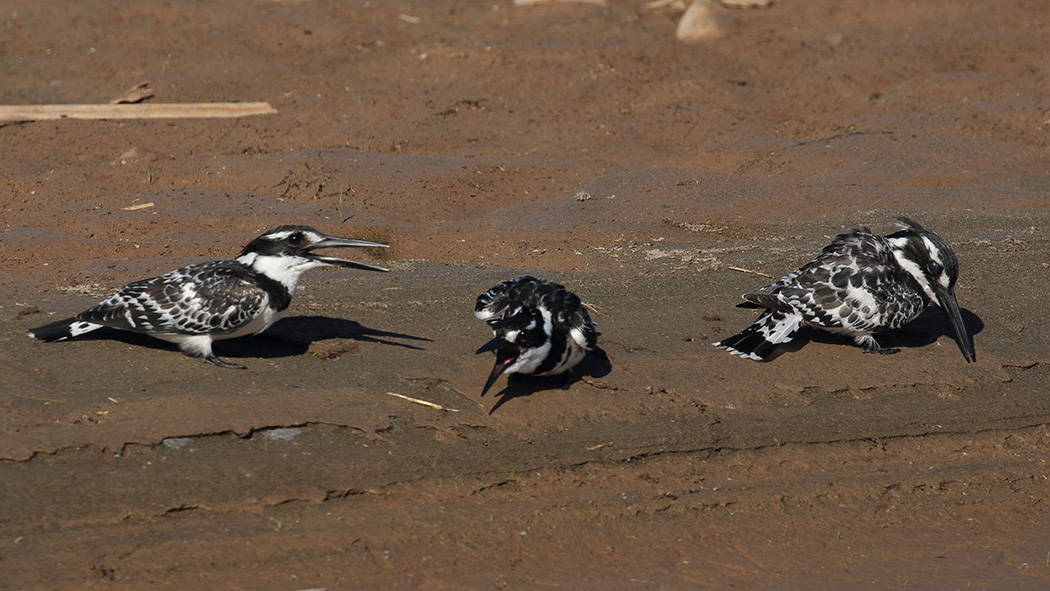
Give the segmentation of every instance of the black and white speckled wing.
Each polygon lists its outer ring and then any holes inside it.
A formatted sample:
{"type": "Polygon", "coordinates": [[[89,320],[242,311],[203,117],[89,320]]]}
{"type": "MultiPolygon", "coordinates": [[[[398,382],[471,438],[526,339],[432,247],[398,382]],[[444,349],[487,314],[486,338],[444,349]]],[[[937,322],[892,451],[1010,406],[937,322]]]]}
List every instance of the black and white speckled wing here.
{"type": "Polygon", "coordinates": [[[518,278],[505,281],[493,287],[479,296],[476,301],[474,315],[480,319],[485,320],[493,318],[510,316],[523,307],[528,306],[535,307],[539,302],[539,296],[537,292],[544,282],[533,277],[527,275],[518,278]]]}
{"type": "Polygon", "coordinates": [[[528,275],[502,282],[479,296],[475,306],[475,316],[483,320],[511,317],[524,308],[541,309],[550,313],[554,330],[565,330],[583,348],[593,350],[597,344],[597,338],[600,334],[579,297],[559,284],[534,278],[528,275]]]}
{"type": "Polygon", "coordinates": [[[896,262],[888,242],[881,236],[860,230],[838,235],[814,260],[762,290],[761,294],[747,294],[745,300],[766,308],[797,311],[805,323],[821,327],[859,333],[899,327],[919,314],[926,305],[920,290],[910,288],[907,277],[896,262]]]}
{"type": "Polygon", "coordinates": [[[600,334],[597,330],[596,324],[590,319],[589,314],[578,296],[564,288],[555,284],[557,288],[543,296],[543,303],[552,313],[554,326],[559,326],[568,331],[571,337],[582,347],[587,350],[593,350],[597,345],[597,338],[600,334]]]}
{"type": "Polygon", "coordinates": [[[233,333],[249,324],[267,305],[269,296],[251,277],[247,269],[232,261],[214,261],[188,266],[151,279],[131,283],[97,305],[77,315],[77,319],[123,330],[161,334],[199,334],[222,335],[233,333]]]}

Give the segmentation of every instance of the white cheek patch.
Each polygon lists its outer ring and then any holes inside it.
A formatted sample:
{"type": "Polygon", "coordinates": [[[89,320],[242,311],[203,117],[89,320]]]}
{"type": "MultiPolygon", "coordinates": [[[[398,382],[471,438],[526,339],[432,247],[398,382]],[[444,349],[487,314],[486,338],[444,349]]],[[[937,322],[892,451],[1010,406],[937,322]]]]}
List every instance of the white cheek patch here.
{"type": "Polygon", "coordinates": [[[291,256],[256,256],[251,266],[256,271],[282,284],[288,290],[290,294],[294,295],[299,277],[305,271],[318,267],[325,266],[325,264],[314,260],[291,256]]]}

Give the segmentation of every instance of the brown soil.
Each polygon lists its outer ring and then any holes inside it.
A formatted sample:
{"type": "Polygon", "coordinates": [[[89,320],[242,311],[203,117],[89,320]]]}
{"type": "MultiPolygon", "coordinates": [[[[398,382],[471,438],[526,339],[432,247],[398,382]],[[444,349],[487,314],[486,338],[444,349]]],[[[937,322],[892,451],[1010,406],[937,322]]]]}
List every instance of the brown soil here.
{"type": "Polygon", "coordinates": [[[7,7],[0,16],[0,103],[104,103],[140,81],[151,82],[157,102],[270,101],[280,114],[227,120],[57,121],[0,125],[0,589],[472,589],[477,588],[636,589],[1045,589],[1050,583],[1050,395],[1050,320],[1047,316],[1050,168],[1050,7],[1043,1],[782,0],[768,9],[722,11],[722,38],[693,46],[674,41],[675,14],[641,11],[639,2],[513,6],[506,1],[421,3],[337,1],[114,2],[37,0],[7,7]],[[901,212],[915,217],[953,243],[963,268],[957,294],[977,345],[978,363],[966,365],[936,308],[885,341],[904,347],[898,355],[875,356],[825,337],[765,365],[733,358],[709,344],[751,322],[753,311],[734,308],[740,294],[768,280],[735,268],[776,275],[805,262],[837,231],[862,224],[886,232],[901,212]],[[25,338],[25,329],[86,307],[117,286],[195,261],[231,256],[260,231],[283,223],[306,223],[332,234],[389,241],[389,275],[332,269],[309,274],[287,318],[263,336],[224,343],[218,352],[250,369],[226,371],[192,360],[151,339],[116,335],[48,345],[25,338]],[[572,385],[529,380],[479,397],[491,360],[472,353],[490,334],[470,313],[477,293],[524,271],[564,282],[594,305],[612,372],[593,371],[572,385]],[[388,392],[428,400],[459,412],[419,406],[388,392]]]}

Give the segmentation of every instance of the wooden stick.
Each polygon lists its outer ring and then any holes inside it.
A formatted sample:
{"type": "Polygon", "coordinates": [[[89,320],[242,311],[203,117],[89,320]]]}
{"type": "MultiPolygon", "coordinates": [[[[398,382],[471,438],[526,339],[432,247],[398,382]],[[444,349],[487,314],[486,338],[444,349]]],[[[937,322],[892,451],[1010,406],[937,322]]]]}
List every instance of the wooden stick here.
{"type": "Polygon", "coordinates": [[[276,110],[268,102],[253,102],[249,103],[203,103],[143,104],[80,104],[58,105],[0,105],[0,121],[23,121],[69,119],[153,119],[176,118],[232,118],[252,115],[277,114],[276,110]]]}

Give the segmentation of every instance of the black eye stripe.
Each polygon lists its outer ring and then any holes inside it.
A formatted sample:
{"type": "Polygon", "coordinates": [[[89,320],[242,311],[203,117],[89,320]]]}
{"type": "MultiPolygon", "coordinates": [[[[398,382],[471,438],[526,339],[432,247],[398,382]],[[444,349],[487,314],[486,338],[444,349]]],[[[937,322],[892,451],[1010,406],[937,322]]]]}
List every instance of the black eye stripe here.
{"type": "Polygon", "coordinates": [[[930,261],[927,265],[927,269],[930,273],[935,274],[939,274],[943,269],[941,265],[935,261],[930,261]]]}

